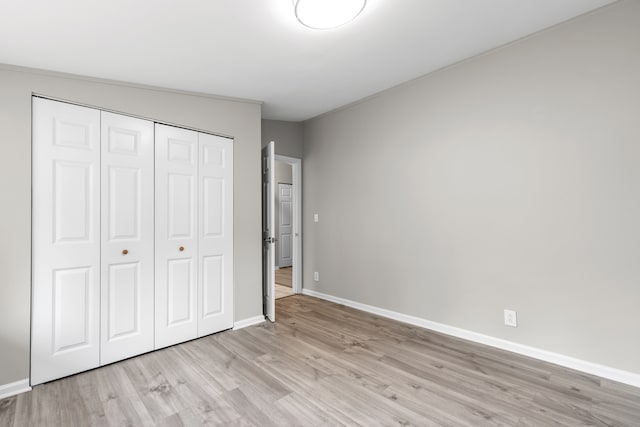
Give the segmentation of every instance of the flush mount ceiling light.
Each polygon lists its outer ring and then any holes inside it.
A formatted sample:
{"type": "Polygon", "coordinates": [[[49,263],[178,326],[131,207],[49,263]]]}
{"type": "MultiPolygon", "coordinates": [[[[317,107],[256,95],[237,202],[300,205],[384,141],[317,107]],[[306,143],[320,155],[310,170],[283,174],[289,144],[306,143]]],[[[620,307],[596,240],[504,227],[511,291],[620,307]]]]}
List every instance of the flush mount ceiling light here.
{"type": "Polygon", "coordinates": [[[313,29],[330,29],[338,27],[347,23],[354,19],[361,13],[365,6],[367,0],[293,0],[295,13],[298,20],[304,25],[313,29]]]}

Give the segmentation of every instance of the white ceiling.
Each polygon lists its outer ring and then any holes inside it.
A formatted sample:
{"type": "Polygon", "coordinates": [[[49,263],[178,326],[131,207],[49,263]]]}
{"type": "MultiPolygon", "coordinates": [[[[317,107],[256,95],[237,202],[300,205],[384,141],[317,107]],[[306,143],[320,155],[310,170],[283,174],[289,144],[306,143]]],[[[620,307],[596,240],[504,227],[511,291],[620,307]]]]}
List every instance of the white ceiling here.
{"type": "Polygon", "coordinates": [[[0,63],[17,65],[184,90],[264,101],[263,118],[298,121],[312,117],[561,22],[612,2],[603,0],[370,0],[362,14],[352,23],[334,30],[322,31],[308,29],[295,21],[292,0],[1,0],[0,5],[0,63]]]}

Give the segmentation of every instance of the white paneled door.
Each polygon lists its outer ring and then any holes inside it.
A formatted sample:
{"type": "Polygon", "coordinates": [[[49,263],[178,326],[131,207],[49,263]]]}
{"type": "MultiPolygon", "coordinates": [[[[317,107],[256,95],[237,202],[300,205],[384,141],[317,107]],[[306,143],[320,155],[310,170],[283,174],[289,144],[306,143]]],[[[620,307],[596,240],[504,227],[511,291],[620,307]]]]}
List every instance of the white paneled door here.
{"type": "Polygon", "coordinates": [[[101,112],[101,209],[102,213],[101,240],[101,364],[106,364],[146,352],[154,349],[154,122],[106,112],[101,112]]]}
{"type": "Polygon", "coordinates": [[[100,111],[33,97],[33,157],[32,178],[33,192],[32,311],[31,384],[37,384],[99,366],[100,352],[100,111]]]}
{"type": "Polygon", "coordinates": [[[233,205],[233,143],[232,139],[206,134],[198,133],[199,153],[199,169],[198,173],[199,199],[199,220],[198,233],[199,237],[198,258],[199,271],[198,276],[198,336],[202,336],[233,327],[233,205]]]}
{"type": "Polygon", "coordinates": [[[292,223],[292,185],[279,183],[278,186],[278,200],[279,206],[278,212],[279,232],[278,241],[279,245],[278,262],[278,267],[290,267],[292,264],[292,251],[293,241],[292,232],[293,228],[292,223]]]}
{"type": "Polygon", "coordinates": [[[272,140],[262,150],[262,188],[263,210],[262,214],[263,234],[263,311],[267,318],[273,322],[275,321],[275,236],[275,188],[274,184],[275,174],[275,146],[272,140]]]}
{"type": "Polygon", "coordinates": [[[155,124],[156,144],[156,235],[155,342],[156,348],[164,347],[197,337],[197,269],[198,251],[197,228],[198,132],[159,124],[155,124]]]}

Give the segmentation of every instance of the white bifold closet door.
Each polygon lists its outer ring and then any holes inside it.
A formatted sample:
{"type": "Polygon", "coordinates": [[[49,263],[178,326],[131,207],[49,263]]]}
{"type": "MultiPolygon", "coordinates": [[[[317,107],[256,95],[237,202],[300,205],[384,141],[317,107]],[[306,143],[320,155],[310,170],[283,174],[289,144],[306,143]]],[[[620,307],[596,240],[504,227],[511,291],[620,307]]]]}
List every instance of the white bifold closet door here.
{"type": "Polygon", "coordinates": [[[198,284],[198,336],[203,336],[233,327],[233,156],[233,140],[204,133],[199,133],[199,161],[198,180],[199,192],[198,263],[199,267],[198,284]]]}
{"type": "Polygon", "coordinates": [[[32,220],[32,319],[31,384],[35,385],[229,328],[233,327],[233,140],[85,107],[33,97],[32,220]]]}
{"type": "Polygon", "coordinates": [[[154,130],[152,122],[55,101],[33,98],[33,305],[31,383],[37,384],[103,365],[154,349],[154,153],[154,130]]]}
{"type": "Polygon", "coordinates": [[[233,324],[233,224],[232,220],[233,198],[233,165],[232,140],[170,126],[156,124],[156,249],[155,338],[156,349],[230,328],[233,324]]]}
{"type": "Polygon", "coordinates": [[[101,167],[102,171],[101,190],[102,233],[101,244],[101,365],[107,364],[149,351],[154,349],[154,122],[106,112],[101,112],[101,167]]]}
{"type": "Polygon", "coordinates": [[[198,137],[197,132],[156,124],[156,247],[155,338],[156,349],[197,337],[196,299],[197,295],[197,238],[196,234],[197,218],[197,154],[198,137]]]}
{"type": "Polygon", "coordinates": [[[100,111],[42,99],[33,98],[33,144],[32,175],[33,209],[32,262],[33,268],[31,374],[31,381],[33,385],[99,366],[100,346],[100,111]]]}

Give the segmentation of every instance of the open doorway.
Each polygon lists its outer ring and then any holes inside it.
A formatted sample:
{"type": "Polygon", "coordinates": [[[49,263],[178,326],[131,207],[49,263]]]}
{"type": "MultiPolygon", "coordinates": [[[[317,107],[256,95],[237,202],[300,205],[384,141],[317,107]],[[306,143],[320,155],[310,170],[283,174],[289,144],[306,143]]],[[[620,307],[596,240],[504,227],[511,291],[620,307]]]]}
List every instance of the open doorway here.
{"type": "Polygon", "coordinates": [[[275,175],[275,234],[277,237],[275,244],[275,263],[274,267],[275,271],[275,299],[277,300],[294,294],[293,286],[293,187],[292,166],[286,163],[276,159],[274,175],[275,175]]]}
{"type": "Polygon", "coordinates": [[[276,199],[274,204],[276,212],[275,217],[275,232],[277,239],[275,246],[275,300],[301,292],[301,241],[300,234],[301,226],[300,222],[301,216],[301,160],[285,156],[275,155],[275,195],[276,199]]]}

